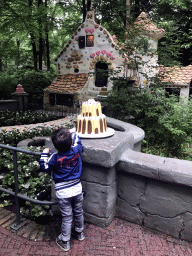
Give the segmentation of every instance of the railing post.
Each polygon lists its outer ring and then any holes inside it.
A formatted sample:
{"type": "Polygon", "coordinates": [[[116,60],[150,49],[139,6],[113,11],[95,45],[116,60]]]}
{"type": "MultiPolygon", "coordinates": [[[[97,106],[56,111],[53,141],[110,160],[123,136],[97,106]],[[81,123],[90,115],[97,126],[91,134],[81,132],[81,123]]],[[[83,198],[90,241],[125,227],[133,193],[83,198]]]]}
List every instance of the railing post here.
{"type": "Polygon", "coordinates": [[[11,228],[15,229],[16,230],[17,230],[25,224],[25,222],[22,222],[21,224],[20,215],[20,211],[19,198],[17,196],[19,192],[18,175],[17,157],[17,152],[14,150],[12,150],[13,156],[14,172],[15,189],[15,196],[16,212],[16,222],[11,225],[11,228]]]}
{"type": "Polygon", "coordinates": [[[14,173],[15,189],[15,195],[16,211],[16,224],[19,225],[20,223],[20,213],[19,198],[17,196],[18,192],[19,194],[18,179],[18,173],[17,158],[17,152],[13,150],[12,152],[13,154],[13,159],[14,169],[14,173]]]}

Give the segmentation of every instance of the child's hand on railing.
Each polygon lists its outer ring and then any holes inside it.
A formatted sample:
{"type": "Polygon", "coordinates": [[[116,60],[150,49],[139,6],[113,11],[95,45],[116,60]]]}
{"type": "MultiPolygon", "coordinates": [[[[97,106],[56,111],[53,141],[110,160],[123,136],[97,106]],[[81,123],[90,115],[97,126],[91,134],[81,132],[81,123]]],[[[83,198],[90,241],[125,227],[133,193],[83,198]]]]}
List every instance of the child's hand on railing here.
{"type": "Polygon", "coordinates": [[[45,153],[49,154],[50,153],[50,149],[49,148],[45,148],[43,151],[43,153],[45,153]]]}

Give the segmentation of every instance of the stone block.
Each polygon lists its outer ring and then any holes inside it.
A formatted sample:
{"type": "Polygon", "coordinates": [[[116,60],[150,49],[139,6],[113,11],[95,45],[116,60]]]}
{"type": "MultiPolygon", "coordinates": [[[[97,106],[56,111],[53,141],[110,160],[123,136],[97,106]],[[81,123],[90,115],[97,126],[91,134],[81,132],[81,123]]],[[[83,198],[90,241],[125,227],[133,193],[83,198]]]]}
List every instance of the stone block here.
{"type": "Polygon", "coordinates": [[[192,227],[192,213],[186,213],[182,216],[183,218],[183,228],[180,233],[180,238],[183,239],[190,241],[192,241],[192,231],[191,233],[192,227]]]}
{"type": "Polygon", "coordinates": [[[117,166],[117,167],[119,170],[123,170],[129,173],[137,174],[137,175],[146,177],[159,180],[158,171],[159,173],[158,165],[159,167],[159,162],[152,158],[146,160],[150,160],[149,161],[145,166],[146,155],[148,154],[143,154],[139,152],[131,151],[133,150],[127,149],[129,150],[125,151],[124,152],[121,156],[120,160],[117,166]]]}
{"type": "Polygon", "coordinates": [[[101,218],[99,217],[86,212],[84,212],[84,218],[86,222],[91,223],[95,225],[97,225],[101,227],[105,227],[110,225],[110,224],[113,220],[115,216],[115,212],[112,212],[110,216],[107,218],[101,218]]]}
{"type": "Polygon", "coordinates": [[[140,210],[138,207],[134,207],[130,205],[120,198],[117,198],[116,215],[117,216],[128,221],[133,222],[137,224],[142,225],[143,220],[145,216],[140,210]]]}
{"type": "Polygon", "coordinates": [[[173,218],[177,216],[186,212],[192,212],[192,198],[191,196],[192,192],[192,188],[187,187],[180,185],[166,183],[160,182],[154,180],[150,180],[148,184],[146,189],[145,194],[141,199],[140,207],[141,211],[147,213],[167,218],[173,218]]]}
{"type": "Polygon", "coordinates": [[[118,198],[122,199],[124,201],[132,206],[136,206],[136,205],[140,204],[140,201],[142,194],[143,196],[146,188],[146,179],[140,176],[133,175],[126,173],[126,175],[122,173],[118,173],[117,176],[117,192],[118,198]]]}
{"type": "Polygon", "coordinates": [[[99,166],[95,165],[91,165],[83,162],[83,173],[82,180],[89,182],[98,183],[102,185],[109,185],[115,181],[116,176],[116,172],[115,167],[110,168],[106,168],[99,166]]]}
{"type": "Polygon", "coordinates": [[[182,217],[178,216],[174,218],[165,218],[158,215],[147,215],[147,216],[144,220],[144,226],[148,227],[149,228],[157,230],[177,238],[181,237],[180,236],[180,231],[181,231],[183,227],[183,223],[181,218],[182,217]]]}
{"type": "Polygon", "coordinates": [[[20,141],[17,145],[17,147],[23,149],[27,149],[28,148],[28,144],[31,143],[33,143],[33,139],[27,139],[20,141]]]}
{"type": "Polygon", "coordinates": [[[85,190],[86,195],[84,199],[83,206],[84,211],[87,213],[92,214],[98,217],[103,218],[109,218],[110,215],[114,212],[115,212],[116,202],[116,182],[114,182],[109,186],[104,186],[100,184],[82,181],[83,189],[84,192],[85,190]]]}

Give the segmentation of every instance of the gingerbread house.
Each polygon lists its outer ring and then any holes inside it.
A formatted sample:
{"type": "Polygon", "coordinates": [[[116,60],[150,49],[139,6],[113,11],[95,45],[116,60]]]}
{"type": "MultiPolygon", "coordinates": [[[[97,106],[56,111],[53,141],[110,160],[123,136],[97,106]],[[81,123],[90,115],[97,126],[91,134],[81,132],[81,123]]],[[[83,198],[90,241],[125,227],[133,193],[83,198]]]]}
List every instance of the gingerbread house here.
{"type": "Polygon", "coordinates": [[[91,8],[87,15],[84,23],[79,26],[79,27],[71,37],[60,53],[56,56],[53,62],[57,67],[57,78],[53,81],[51,85],[44,90],[44,108],[63,107],[69,107],[74,109],[84,101],[90,98],[94,98],[99,95],[106,96],[113,85],[111,80],[112,74],[117,71],[119,77],[124,75],[124,63],[125,59],[120,52],[119,46],[115,43],[115,37],[110,35],[110,33],[102,26],[96,23],[94,17],[94,10],[91,8]]]}
{"type": "MultiPolygon", "coordinates": [[[[44,91],[44,109],[61,108],[65,110],[69,108],[73,111],[83,102],[91,98],[95,98],[99,96],[106,97],[114,84],[112,78],[115,73],[116,78],[121,78],[135,81],[134,86],[144,87],[148,85],[145,74],[152,77],[156,76],[162,68],[158,67],[158,56],[156,53],[158,45],[158,41],[164,36],[165,32],[163,29],[159,29],[153,22],[148,19],[146,13],[142,12],[137,19],[134,25],[139,28],[139,36],[147,39],[153,54],[147,55],[137,52],[137,54],[144,64],[134,69],[125,54],[122,54],[121,50],[115,36],[110,34],[103,26],[96,23],[94,17],[94,10],[91,8],[86,17],[85,22],[81,24],[61,51],[52,62],[57,66],[57,78],[44,91]]],[[[180,84],[175,79],[175,83],[182,89],[182,93],[188,94],[189,89],[189,82],[180,84]]]]}

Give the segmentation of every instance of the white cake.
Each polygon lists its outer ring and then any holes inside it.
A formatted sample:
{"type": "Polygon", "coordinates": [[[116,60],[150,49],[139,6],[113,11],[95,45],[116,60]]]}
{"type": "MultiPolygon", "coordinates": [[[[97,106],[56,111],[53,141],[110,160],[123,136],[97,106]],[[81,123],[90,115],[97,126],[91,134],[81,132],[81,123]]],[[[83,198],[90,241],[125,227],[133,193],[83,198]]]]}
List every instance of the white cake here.
{"type": "Polygon", "coordinates": [[[82,103],[82,109],[81,114],[77,117],[77,121],[76,132],[80,134],[98,134],[103,133],[107,131],[107,126],[106,117],[103,113],[102,115],[101,105],[99,101],[95,101],[94,99],[91,99],[82,103]]]}

